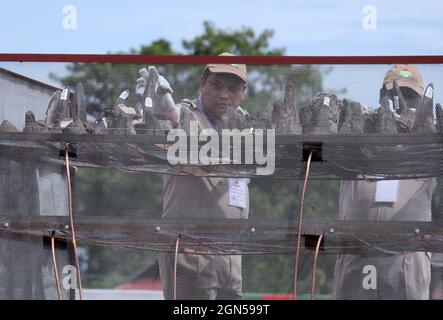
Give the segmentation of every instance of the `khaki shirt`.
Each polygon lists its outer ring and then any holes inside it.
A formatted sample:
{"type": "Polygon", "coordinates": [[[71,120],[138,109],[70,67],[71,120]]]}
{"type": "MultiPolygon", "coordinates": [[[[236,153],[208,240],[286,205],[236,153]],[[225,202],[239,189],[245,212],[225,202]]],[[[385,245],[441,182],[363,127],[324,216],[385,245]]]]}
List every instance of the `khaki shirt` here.
{"type": "MultiPolygon", "coordinates": [[[[338,254],[335,269],[334,293],[335,299],[429,299],[429,292],[431,277],[430,253],[422,252],[414,252],[405,254],[399,254],[391,256],[376,257],[348,254],[338,254]],[[376,271],[376,288],[365,288],[363,285],[366,275],[364,271],[367,266],[373,266],[376,271]]],[[[436,178],[412,179],[399,181],[397,192],[397,201],[393,203],[375,202],[376,182],[356,181],[342,181],[340,191],[340,220],[381,220],[410,221],[431,221],[431,215],[432,195],[436,185],[436,178]]]]}
{"type": "Polygon", "coordinates": [[[352,181],[342,181],[340,191],[339,215],[341,220],[386,220],[409,221],[431,221],[431,213],[432,195],[436,186],[436,182],[435,178],[427,178],[423,179],[416,179],[400,180],[398,186],[397,201],[393,203],[383,203],[375,202],[376,182],[370,182],[358,180],[352,181]]]}
{"type": "MultiPolygon", "coordinates": [[[[170,175],[164,177],[164,201],[163,218],[204,218],[211,219],[216,218],[247,219],[249,212],[249,194],[248,187],[249,179],[244,179],[246,183],[246,204],[245,208],[229,205],[229,178],[214,178],[187,176],[176,176],[170,175]]],[[[241,255],[200,255],[189,253],[179,253],[177,257],[177,299],[239,299],[242,295],[241,255]]],[[[181,107],[179,127],[189,133],[189,121],[198,121],[199,129],[214,128],[202,109],[187,99],[177,106],[181,107]]],[[[173,299],[174,255],[169,253],[161,253],[158,255],[160,276],[163,286],[165,299],[173,299]]]]}
{"type": "MultiPolygon", "coordinates": [[[[246,219],[249,213],[249,196],[248,187],[249,179],[244,179],[246,182],[246,204],[245,208],[229,205],[229,179],[225,178],[213,178],[189,176],[179,176],[169,175],[164,177],[164,204],[163,217],[168,218],[226,218],[237,219],[241,218],[246,219]]],[[[199,125],[199,130],[203,129],[214,128],[202,109],[194,104],[188,102],[178,105],[182,108],[187,108],[190,112],[181,111],[180,121],[179,126],[189,134],[189,121],[197,121],[199,125]]]]}

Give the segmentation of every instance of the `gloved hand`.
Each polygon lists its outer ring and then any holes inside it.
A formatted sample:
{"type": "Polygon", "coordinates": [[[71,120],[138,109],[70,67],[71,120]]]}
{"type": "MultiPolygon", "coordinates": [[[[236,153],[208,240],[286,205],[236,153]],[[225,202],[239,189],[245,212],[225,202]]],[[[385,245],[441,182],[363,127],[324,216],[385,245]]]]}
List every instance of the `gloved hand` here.
{"type": "Polygon", "coordinates": [[[178,113],[178,108],[177,108],[172,96],[173,91],[169,83],[163,76],[159,75],[156,90],[156,99],[154,99],[154,111],[158,114],[165,113],[174,112],[178,113]]]}
{"type": "Polygon", "coordinates": [[[139,77],[136,82],[136,87],[135,92],[137,96],[139,96],[143,97],[146,86],[146,81],[143,77],[139,77]]]}
{"type": "Polygon", "coordinates": [[[374,124],[366,127],[365,132],[386,133],[409,132],[420,132],[424,133],[428,132],[436,132],[434,121],[433,108],[433,87],[432,82],[428,85],[422,98],[419,106],[415,109],[409,108],[406,101],[401,92],[397,82],[394,79],[393,84],[393,93],[391,97],[386,96],[382,99],[380,108],[376,114],[367,117],[366,121],[374,124]]]}
{"type": "Polygon", "coordinates": [[[434,89],[432,83],[428,84],[421,99],[420,105],[417,110],[409,108],[404,97],[403,96],[398,84],[394,79],[393,84],[393,100],[394,108],[399,116],[397,119],[398,128],[400,132],[435,132],[436,130],[434,122],[433,105],[433,97],[434,89]]]}
{"type": "Polygon", "coordinates": [[[156,86],[156,93],[163,95],[169,93],[173,93],[173,91],[169,83],[162,75],[158,75],[158,80],[156,86]]]}
{"type": "Polygon", "coordinates": [[[144,87],[143,96],[145,99],[145,107],[154,107],[154,115],[165,115],[171,112],[178,112],[178,108],[176,106],[171,94],[174,93],[168,81],[161,75],[159,75],[157,69],[153,66],[149,66],[148,69],[144,68],[139,70],[139,74],[144,81],[144,84],[142,80],[137,81],[136,93],[141,92],[144,87]]]}
{"type": "Polygon", "coordinates": [[[405,100],[398,84],[395,79],[393,82],[393,105],[396,113],[400,115],[397,119],[398,123],[399,131],[402,132],[410,132],[414,124],[415,120],[415,112],[407,106],[406,100],[405,100]]]}

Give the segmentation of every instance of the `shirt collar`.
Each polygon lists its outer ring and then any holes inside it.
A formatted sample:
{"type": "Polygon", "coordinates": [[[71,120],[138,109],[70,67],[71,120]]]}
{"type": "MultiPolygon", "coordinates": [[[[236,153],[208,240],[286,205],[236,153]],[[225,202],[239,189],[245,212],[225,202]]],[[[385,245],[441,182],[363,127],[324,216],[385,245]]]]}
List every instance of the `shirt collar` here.
{"type": "Polygon", "coordinates": [[[219,120],[210,114],[202,105],[200,97],[197,97],[195,100],[195,104],[202,110],[212,125],[215,127],[220,123],[220,120],[219,120]]]}

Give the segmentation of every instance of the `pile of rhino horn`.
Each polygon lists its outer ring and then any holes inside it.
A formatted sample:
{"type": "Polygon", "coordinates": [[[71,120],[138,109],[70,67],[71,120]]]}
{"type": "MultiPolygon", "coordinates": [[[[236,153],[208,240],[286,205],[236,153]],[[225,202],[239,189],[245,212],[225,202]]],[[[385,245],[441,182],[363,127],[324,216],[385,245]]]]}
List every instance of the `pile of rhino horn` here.
{"type": "MultiPolygon", "coordinates": [[[[434,120],[433,94],[424,94],[419,109],[401,108],[395,111],[392,101],[385,96],[381,101],[381,106],[376,110],[368,110],[359,103],[345,99],[341,101],[335,94],[324,92],[317,93],[308,104],[300,108],[296,104],[296,94],[294,85],[286,83],[283,99],[269,105],[257,120],[243,108],[226,107],[218,129],[228,129],[273,128],[277,134],[340,134],[383,133],[415,132],[430,133],[443,131],[443,111],[439,103],[434,111],[438,119],[434,120]]],[[[25,126],[22,132],[35,133],[111,134],[120,134],[129,135],[146,133],[163,135],[172,128],[171,122],[158,117],[153,106],[158,98],[155,87],[159,75],[154,67],[139,70],[140,76],[136,82],[135,96],[136,106],[128,106],[128,98],[132,93],[125,89],[117,98],[113,106],[107,109],[104,117],[92,123],[87,121],[86,99],[82,83],[78,83],[73,93],[67,88],[55,91],[50,100],[43,120],[36,120],[35,115],[29,110],[25,115],[25,126]]],[[[0,132],[16,132],[20,131],[6,119],[0,126],[0,132]]],[[[433,92],[433,85],[429,84],[424,92],[433,92]]]]}

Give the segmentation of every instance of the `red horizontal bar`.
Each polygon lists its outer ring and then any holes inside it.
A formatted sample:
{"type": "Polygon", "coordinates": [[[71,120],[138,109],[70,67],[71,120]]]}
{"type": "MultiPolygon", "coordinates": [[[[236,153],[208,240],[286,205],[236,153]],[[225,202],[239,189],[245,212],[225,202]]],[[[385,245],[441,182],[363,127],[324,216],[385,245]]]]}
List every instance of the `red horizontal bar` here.
{"type": "Polygon", "coordinates": [[[19,62],[74,62],[97,63],[130,63],[153,64],[196,64],[219,63],[238,63],[254,65],[278,65],[301,64],[393,64],[397,63],[406,64],[443,64],[443,55],[413,56],[214,56],[192,55],[130,55],[108,54],[31,54],[9,53],[0,53],[0,61],[19,62]]]}

